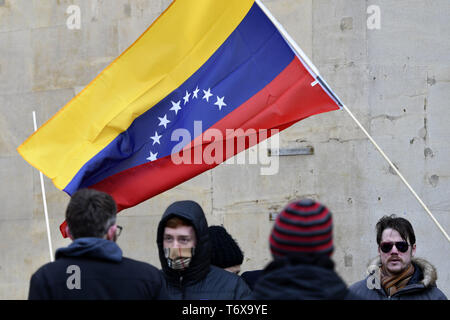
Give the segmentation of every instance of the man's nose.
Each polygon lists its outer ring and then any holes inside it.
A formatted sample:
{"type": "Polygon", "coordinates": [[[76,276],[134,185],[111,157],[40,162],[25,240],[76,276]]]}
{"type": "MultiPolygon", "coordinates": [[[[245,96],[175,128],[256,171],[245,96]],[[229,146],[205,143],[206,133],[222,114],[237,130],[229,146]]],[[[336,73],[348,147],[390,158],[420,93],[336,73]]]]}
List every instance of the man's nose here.
{"type": "Polygon", "coordinates": [[[181,246],[180,242],[178,240],[174,239],[173,243],[173,247],[176,248],[180,248],[181,246]]]}
{"type": "Polygon", "coordinates": [[[391,250],[391,254],[397,254],[398,256],[398,252],[399,253],[397,248],[396,245],[393,245],[392,249],[391,250]]]}

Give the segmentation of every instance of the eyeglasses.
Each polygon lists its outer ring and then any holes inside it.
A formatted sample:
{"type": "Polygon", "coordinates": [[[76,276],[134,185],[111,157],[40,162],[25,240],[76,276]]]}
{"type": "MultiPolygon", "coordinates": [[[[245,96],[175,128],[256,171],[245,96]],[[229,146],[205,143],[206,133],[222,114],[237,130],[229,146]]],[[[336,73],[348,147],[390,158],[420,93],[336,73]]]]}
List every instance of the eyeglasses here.
{"type": "Polygon", "coordinates": [[[120,235],[122,231],[123,227],[119,225],[116,225],[117,229],[116,227],[116,237],[117,239],[120,235]]]}
{"type": "Polygon", "coordinates": [[[405,241],[399,241],[397,242],[383,242],[380,244],[380,248],[382,252],[387,253],[389,253],[392,249],[394,245],[395,245],[398,251],[404,253],[408,250],[409,244],[405,241]]]}

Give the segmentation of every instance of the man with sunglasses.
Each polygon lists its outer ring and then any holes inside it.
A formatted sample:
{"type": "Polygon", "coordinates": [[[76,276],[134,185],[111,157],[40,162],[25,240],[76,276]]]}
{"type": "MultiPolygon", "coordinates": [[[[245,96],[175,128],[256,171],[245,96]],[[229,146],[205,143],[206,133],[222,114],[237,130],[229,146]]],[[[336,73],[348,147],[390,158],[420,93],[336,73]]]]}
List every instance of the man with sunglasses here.
{"type": "Polygon", "coordinates": [[[56,250],[55,261],[46,264],[37,270],[31,278],[28,299],[33,300],[69,300],[76,299],[89,300],[93,299],[116,300],[134,299],[138,300],[157,299],[168,299],[164,279],[157,268],[149,264],[131,259],[122,256],[122,251],[116,243],[122,228],[116,224],[116,215],[117,211],[115,202],[110,195],[93,189],[81,189],[73,194],[66,210],[67,233],[73,241],[69,246],[56,250]]]}
{"type": "Polygon", "coordinates": [[[392,215],[382,217],[376,225],[378,249],[379,256],[370,263],[367,272],[369,274],[366,279],[358,282],[349,287],[350,291],[363,298],[372,300],[389,299],[436,300],[447,300],[446,296],[436,287],[437,273],[435,267],[426,260],[414,257],[416,250],[416,241],[414,231],[409,221],[403,218],[392,215]]]}

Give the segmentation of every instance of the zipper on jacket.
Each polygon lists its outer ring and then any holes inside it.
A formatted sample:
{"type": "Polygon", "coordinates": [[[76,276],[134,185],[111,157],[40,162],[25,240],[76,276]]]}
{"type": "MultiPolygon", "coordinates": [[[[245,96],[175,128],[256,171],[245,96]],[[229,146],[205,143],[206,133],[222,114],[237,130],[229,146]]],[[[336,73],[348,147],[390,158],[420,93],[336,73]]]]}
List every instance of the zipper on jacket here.
{"type": "Polygon", "coordinates": [[[185,296],[184,288],[182,284],[183,278],[183,276],[180,276],[179,280],[180,288],[182,295],[182,300],[184,300],[185,296]]]}

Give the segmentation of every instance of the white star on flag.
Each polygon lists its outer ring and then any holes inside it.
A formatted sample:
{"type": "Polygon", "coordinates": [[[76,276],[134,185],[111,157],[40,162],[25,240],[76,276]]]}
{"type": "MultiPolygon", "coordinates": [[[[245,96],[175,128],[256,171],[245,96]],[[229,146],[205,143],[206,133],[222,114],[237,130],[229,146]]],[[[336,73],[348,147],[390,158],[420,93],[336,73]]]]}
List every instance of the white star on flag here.
{"type": "Polygon", "coordinates": [[[186,93],[184,97],[183,96],[184,101],[184,105],[186,105],[189,100],[190,94],[186,89],[186,93]]]}
{"type": "Polygon", "coordinates": [[[220,106],[219,107],[219,109],[220,111],[222,107],[227,105],[226,104],[223,100],[224,100],[224,97],[221,97],[221,99],[218,95],[217,97],[217,101],[213,104],[216,105],[220,106]]]}
{"type": "Polygon", "coordinates": [[[150,156],[147,158],[146,159],[150,161],[154,161],[157,160],[157,154],[159,153],[152,153],[150,150],[150,156]]]}
{"type": "Polygon", "coordinates": [[[158,135],[158,134],[155,130],[155,135],[150,138],[153,140],[153,146],[156,143],[160,144],[160,139],[162,136],[163,135],[158,135]]]}
{"type": "Polygon", "coordinates": [[[175,103],[176,102],[171,101],[172,105],[172,108],[169,109],[176,112],[175,113],[177,116],[177,112],[182,109],[180,105],[180,102],[182,101],[179,101],[175,103]]]}
{"type": "MultiPolygon", "coordinates": [[[[223,107],[228,105],[225,102],[225,96],[220,97],[211,93],[211,87],[205,90],[197,85],[195,89],[190,93],[186,90],[185,96],[182,98],[184,101],[184,106],[188,103],[190,99],[199,98],[199,92],[203,90],[203,95],[202,100],[206,100],[208,104],[210,103],[209,98],[216,96],[216,102],[213,104],[217,106],[221,112],[222,108],[223,107]]],[[[167,129],[167,125],[172,122],[172,120],[167,119],[173,115],[168,112],[162,117],[157,117],[159,120],[159,126],[164,126],[165,129],[167,129]]],[[[181,99],[177,101],[170,100],[171,104],[170,110],[175,112],[175,120],[178,115],[178,111],[182,110],[181,103],[181,99]]],[[[152,146],[155,146],[157,144],[161,146],[161,142],[160,140],[163,136],[163,130],[160,135],[156,130],[154,135],[149,138],[152,140],[152,146]]],[[[150,154],[146,159],[151,162],[157,160],[158,152],[153,153],[153,152],[149,150],[150,154]]],[[[162,151],[154,148],[154,147],[153,151],[162,151]]],[[[214,101],[214,97],[211,101],[212,105],[214,101]]],[[[212,110],[210,111],[214,112],[214,108],[209,110],[212,110]]],[[[169,108],[169,106],[166,107],[169,108]]]]}
{"type": "Polygon", "coordinates": [[[207,91],[203,90],[204,94],[203,98],[201,99],[205,99],[208,103],[209,101],[209,97],[212,96],[212,95],[210,91],[210,87],[207,91]]]}
{"type": "Polygon", "coordinates": [[[165,127],[163,128],[167,128],[167,124],[171,122],[171,121],[167,119],[167,113],[163,118],[159,117],[158,118],[160,121],[159,126],[161,126],[161,125],[165,127]]]}
{"type": "Polygon", "coordinates": [[[198,94],[199,90],[198,85],[195,90],[193,92],[193,97],[191,98],[198,98],[198,94]]]}

